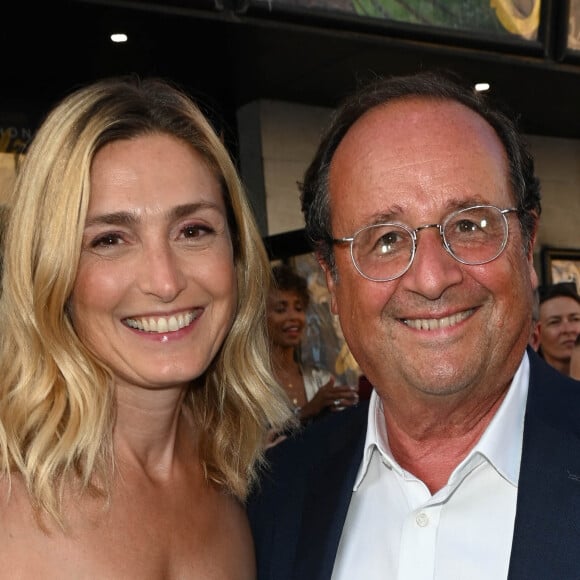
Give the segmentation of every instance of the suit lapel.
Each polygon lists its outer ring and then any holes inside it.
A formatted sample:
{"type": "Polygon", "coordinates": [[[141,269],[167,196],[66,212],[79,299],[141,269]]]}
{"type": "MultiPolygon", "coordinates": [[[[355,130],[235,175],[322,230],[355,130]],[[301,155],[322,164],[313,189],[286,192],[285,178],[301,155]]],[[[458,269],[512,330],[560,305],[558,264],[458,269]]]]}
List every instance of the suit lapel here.
{"type": "Polygon", "coordinates": [[[580,540],[580,387],[550,368],[534,354],[530,356],[530,382],[524,427],[524,433],[513,544],[508,579],[513,580],[528,580],[532,578],[549,578],[568,579],[580,577],[580,559],[578,555],[580,540]]]}
{"type": "Polygon", "coordinates": [[[326,434],[325,453],[320,455],[324,458],[312,467],[312,471],[304,499],[300,539],[297,549],[293,579],[326,580],[331,577],[334,562],[352,493],[354,483],[362,457],[365,438],[368,406],[368,402],[358,408],[343,412],[345,421],[340,427],[326,434]]]}

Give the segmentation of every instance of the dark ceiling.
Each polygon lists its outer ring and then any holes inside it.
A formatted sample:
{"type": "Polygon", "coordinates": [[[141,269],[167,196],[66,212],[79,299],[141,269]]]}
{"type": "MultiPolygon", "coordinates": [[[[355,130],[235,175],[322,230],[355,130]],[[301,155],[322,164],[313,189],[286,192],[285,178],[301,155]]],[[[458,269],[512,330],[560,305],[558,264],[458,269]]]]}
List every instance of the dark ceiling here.
{"type": "MultiPolygon", "coordinates": [[[[306,16],[282,18],[266,11],[215,9],[213,0],[160,0],[158,5],[145,0],[131,2],[115,1],[58,0],[41,4],[21,2],[4,9],[0,29],[3,51],[0,93],[0,125],[21,120],[33,127],[52,104],[78,85],[102,76],[123,73],[164,76],[179,82],[225,121],[226,127],[235,127],[235,111],[240,105],[257,98],[277,99],[331,107],[359,81],[376,74],[404,73],[434,67],[454,69],[471,80],[491,80],[495,95],[521,116],[521,129],[530,134],[580,138],[580,62],[555,59],[543,46],[531,51],[501,48],[464,39],[450,41],[436,36],[421,36],[407,30],[354,29],[343,22],[332,22],[306,16]],[[107,36],[118,29],[128,32],[130,41],[123,45],[112,45],[107,36]]],[[[216,0],[220,8],[228,0],[216,0]]]]}

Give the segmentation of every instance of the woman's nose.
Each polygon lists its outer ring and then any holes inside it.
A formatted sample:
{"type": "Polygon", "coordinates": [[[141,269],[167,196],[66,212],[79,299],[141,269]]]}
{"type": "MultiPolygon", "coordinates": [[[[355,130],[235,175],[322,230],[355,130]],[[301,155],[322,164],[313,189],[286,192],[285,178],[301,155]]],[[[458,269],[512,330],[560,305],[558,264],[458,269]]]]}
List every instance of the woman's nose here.
{"type": "Polygon", "coordinates": [[[149,249],[144,257],[140,275],[140,285],[143,292],[154,295],[164,302],[169,302],[176,298],[186,286],[186,277],[181,264],[180,260],[172,250],[168,243],[153,249],[149,249]]]}

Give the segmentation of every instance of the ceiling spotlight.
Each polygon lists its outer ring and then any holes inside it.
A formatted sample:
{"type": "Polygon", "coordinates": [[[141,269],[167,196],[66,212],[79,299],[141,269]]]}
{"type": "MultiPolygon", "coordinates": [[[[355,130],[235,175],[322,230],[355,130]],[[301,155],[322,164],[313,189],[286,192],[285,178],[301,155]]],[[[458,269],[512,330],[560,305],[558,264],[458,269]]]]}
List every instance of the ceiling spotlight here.
{"type": "Polygon", "coordinates": [[[122,33],[113,33],[115,34],[111,34],[110,38],[112,42],[117,43],[122,43],[127,42],[128,38],[126,34],[122,33]]]}
{"type": "Polygon", "coordinates": [[[490,84],[486,82],[475,83],[475,90],[479,92],[484,92],[489,90],[490,88],[490,84]]]}

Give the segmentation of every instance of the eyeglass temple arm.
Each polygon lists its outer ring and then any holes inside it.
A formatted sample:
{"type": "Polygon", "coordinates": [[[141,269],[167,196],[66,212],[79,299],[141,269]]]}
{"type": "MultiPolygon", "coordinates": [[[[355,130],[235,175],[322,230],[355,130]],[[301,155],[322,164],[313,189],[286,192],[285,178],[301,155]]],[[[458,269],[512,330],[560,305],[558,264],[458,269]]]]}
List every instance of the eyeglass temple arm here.
{"type": "Polygon", "coordinates": [[[351,243],[354,241],[354,237],[345,237],[341,238],[330,238],[331,243],[334,244],[340,244],[351,243]]]}

